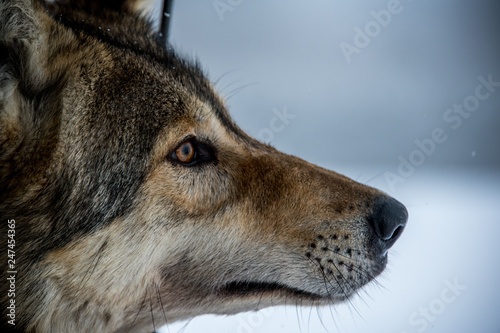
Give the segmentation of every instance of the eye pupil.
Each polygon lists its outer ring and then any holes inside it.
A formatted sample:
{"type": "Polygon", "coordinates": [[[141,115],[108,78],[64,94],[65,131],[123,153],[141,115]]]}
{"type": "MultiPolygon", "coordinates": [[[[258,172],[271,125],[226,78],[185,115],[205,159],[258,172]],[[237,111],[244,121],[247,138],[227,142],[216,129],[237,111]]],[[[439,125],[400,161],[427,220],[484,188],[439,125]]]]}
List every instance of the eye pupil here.
{"type": "Polygon", "coordinates": [[[195,150],[193,145],[191,142],[187,141],[177,148],[177,149],[175,153],[178,161],[185,164],[191,163],[194,159],[195,155],[195,150]]]}

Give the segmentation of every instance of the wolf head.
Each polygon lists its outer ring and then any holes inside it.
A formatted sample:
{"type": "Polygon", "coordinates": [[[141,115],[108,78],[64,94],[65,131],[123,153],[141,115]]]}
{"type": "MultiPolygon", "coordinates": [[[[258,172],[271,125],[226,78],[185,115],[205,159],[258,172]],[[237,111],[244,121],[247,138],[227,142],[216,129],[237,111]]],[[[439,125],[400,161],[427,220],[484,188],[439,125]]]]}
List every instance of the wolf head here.
{"type": "MultiPolygon", "coordinates": [[[[156,42],[158,37],[140,13],[141,3],[134,1],[72,1],[44,3],[33,0],[0,1],[0,215],[15,224],[15,302],[18,314],[15,329],[39,332],[101,332],[153,330],[156,325],[207,313],[228,314],[280,304],[321,305],[343,301],[377,276],[386,266],[388,251],[406,225],[407,213],[403,205],[377,190],[279,151],[246,135],[231,119],[226,107],[197,64],[185,60],[156,42]]],[[[2,278],[2,304],[8,304],[9,282],[2,278]]],[[[12,243],[2,236],[2,253],[12,243]]],[[[1,233],[7,235],[9,226],[2,220],[1,233]]]]}

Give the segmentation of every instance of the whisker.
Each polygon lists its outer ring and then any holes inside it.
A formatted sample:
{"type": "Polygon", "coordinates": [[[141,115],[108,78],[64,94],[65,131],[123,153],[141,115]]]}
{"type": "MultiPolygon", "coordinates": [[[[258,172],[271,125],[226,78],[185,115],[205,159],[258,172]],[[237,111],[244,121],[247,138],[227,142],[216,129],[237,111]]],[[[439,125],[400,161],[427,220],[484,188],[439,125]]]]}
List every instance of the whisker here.
{"type": "Polygon", "coordinates": [[[144,297],[141,303],[141,305],[133,320],[128,329],[127,332],[128,333],[135,323],[141,311],[144,306],[147,294],[146,292],[144,296],[144,297]]]}
{"type": "Polygon", "coordinates": [[[310,308],[309,307],[308,323],[308,331],[310,331],[311,321],[311,316],[313,308],[312,304],[310,308]]]}
{"type": "MultiPolygon", "coordinates": [[[[359,267],[352,265],[352,269],[354,270],[365,278],[366,278],[371,281],[376,281],[377,284],[378,282],[373,275],[365,271],[364,271],[359,267]]],[[[347,259],[356,263],[362,263],[362,261],[356,259],[342,254],[330,248],[327,248],[336,255],[347,259]]],[[[360,284],[359,287],[362,287],[360,284]]]]}
{"type": "Polygon", "coordinates": [[[91,276],[94,272],[97,266],[102,255],[104,249],[107,245],[108,244],[108,240],[106,237],[106,239],[100,247],[94,257],[82,280],[80,286],[83,287],[85,282],[89,280],[91,276]]]}
{"type": "MultiPolygon", "coordinates": [[[[164,307],[161,296],[158,285],[155,281],[155,286],[157,297],[158,300],[162,309],[163,315],[164,316],[165,324],[169,324],[168,323],[164,307]]],[[[168,332],[169,331],[170,333],[170,331],[167,325],[168,332]]]]}
{"type": "Polygon", "coordinates": [[[183,326],[179,331],[179,333],[182,332],[184,332],[188,325],[192,320],[193,319],[189,319],[183,326]]]}
{"type": "MultiPolygon", "coordinates": [[[[336,274],[332,274],[333,277],[338,286],[341,290],[344,295],[346,300],[350,305],[358,314],[362,319],[361,315],[355,306],[350,299],[348,295],[337,278],[336,274]]],[[[337,266],[332,262],[335,268],[339,274],[342,279],[347,282],[347,284],[353,291],[357,291],[356,290],[344,276],[337,266]]],[[[323,271],[323,270],[319,264],[320,263],[314,263],[319,266],[319,268],[323,275],[324,279],[326,279],[332,287],[333,290],[337,289],[331,284],[331,283],[323,271]]],[[[328,294],[330,295],[330,294],[327,289],[328,294]]],[[[310,258],[308,259],[312,261],[310,258]]]]}
{"type": "MultiPolygon", "coordinates": [[[[352,286],[351,282],[347,279],[335,264],[335,263],[332,262],[333,265],[337,270],[339,272],[341,277],[352,290],[354,292],[365,302],[358,292],[358,290],[352,286]]],[[[348,302],[360,317],[363,318],[359,311],[357,309],[349,298],[347,298],[347,300],[348,302]]],[[[362,287],[359,285],[358,283],[358,287],[362,287]]]]}
{"type": "Polygon", "coordinates": [[[302,332],[300,320],[299,313],[299,306],[298,302],[302,300],[300,297],[296,302],[295,312],[296,312],[298,327],[299,325],[299,332],[303,333],[302,332]]]}
{"type": "MultiPolygon", "coordinates": [[[[334,301],[328,289],[328,287],[327,282],[331,286],[334,291],[335,289],[335,288],[328,279],[325,274],[320,264],[314,261],[310,258],[307,258],[315,265],[316,265],[322,274],[324,283],[325,283],[325,289],[328,295],[328,296],[332,302],[334,301]]],[[[341,288],[340,284],[339,287],[341,288]]]]}
{"type": "Polygon", "coordinates": [[[239,70],[241,70],[237,68],[235,69],[229,70],[222,74],[217,78],[213,81],[213,84],[214,86],[218,84],[220,81],[221,80],[229,74],[233,73],[239,70]]]}
{"type": "Polygon", "coordinates": [[[332,318],[334,324],[338,332],[339,331],[340,333],[340,329],[339,327],[336,319],[332,311],[333,309],[332,310],[332,306],[331,304],[328,306],[330,314],[332,318]]]}
{"type": "Polygon", "coordinates": [[[326,333],[329,333],[327,328],[323,321],[321,316],[319,312],[319,307],[316,307],[318,319],[319,319],[321,325],[324,329],[326,333]]]}
{"type": "Polygon", "coordinates": [[[259,82],[254,82],[252,83],[246,84],[234,89],[226,95],[226,100],[228,100],[230,99],[238,93],[244,89],[245,89],[249,87],[257,84],[259,82]]]}
{"type": "Polygon", "coordinates": [[[156,327],[154,317],[152,301],[151,296],[149,294],[149,287],[148,289],[148,293],[150,301],[149,304],[150,302],[150,309],[152,321],[153,327],[153,332],[156,332],[156,327]]]}
{"type": "MultiPolygon", "coordinates": [[[[349,285],[350,285],[353,290],[366,305],[369,306],[359,292],[359,290],[362,290],[363,285],[354,279],[353,281],[357,286],[359,288],[354,288],[349,280],[344,277],[343,274],[341,274],[343,278],[347,283],[349,285]]],[[[356,265],[351,265],[350,268],[354,271],[358,273],[363,277],[373,282],[375,277],[370,274],[366,272],[360,267],[354,266],[356,265]]],[[[331,252],[333,252],[337,255],[343,257],[347,259],[352,260],[352,258],[350,258],[344,255],[338,253],[334,251],[331,252]]],[[[332,260],[332,263],[339,272],[339,269],[332,260]]],[[[369,297],[373,300],[373,299],[370,295],[369,297]]]]}

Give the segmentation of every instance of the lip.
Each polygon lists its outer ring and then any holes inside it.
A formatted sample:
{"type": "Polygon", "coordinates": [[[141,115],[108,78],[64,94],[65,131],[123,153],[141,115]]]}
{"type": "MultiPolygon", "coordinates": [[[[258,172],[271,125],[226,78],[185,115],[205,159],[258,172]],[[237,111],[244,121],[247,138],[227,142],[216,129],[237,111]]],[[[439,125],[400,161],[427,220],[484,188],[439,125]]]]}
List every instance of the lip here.
{"type": "Polygon", "coordinates": [[[226,284],[222,287],[218,289],[217,293],[220,295],[232,297],[246,297],[259,296],[257,297],[270,296],[292,298],[304,300],[317,301],[328,303],[345,300],[350,295],[330,295],[326,294],[324,295],[289,286],[280,283],[270,282],[244,281],[234,281],[226,284]]]}
{"type": "Polygon", "coordinates": [[[362,281],[348,283],[346,278],[340,280],[333,278],[330,282],[325,281],[325,285],[319,286],[317,284],[316,277],[310,281],[315,286],[310,288],[301,284],[296,285],[292,285],[279,281],[254,279],[244,280],[228,280],[216,287],[214,291],[218,296],[230,298],[250,298],[254,297],[270,299],[294,299],[302,301],[311,301],[317,304],[330,304],[348,299],[359,289],[370,282],[384,270],[388,259],[387,251],[382,251],[378,254],[373,254],[366,259],[369,260],[368,266],[361,270],[366,270],[366,275],[362,281]],[[342,284],[337,287],[336,284],[342,281],[349,284],[345,286],[342,284]]]}
{"type": "Polygon", "coordinates": [[[296,288],[273,282],[242,281],[234,281],[228,283],[218,290],[219,292],[225,294],[229,294],[241,296],[242,295],[249,295],[256,294],[260,295],[268,293],[281,293],[283,292],[289,295],[300,297],[305,297],[309,298],[320,299],[324,297],[318,294],[313,293],[296,288]]]}

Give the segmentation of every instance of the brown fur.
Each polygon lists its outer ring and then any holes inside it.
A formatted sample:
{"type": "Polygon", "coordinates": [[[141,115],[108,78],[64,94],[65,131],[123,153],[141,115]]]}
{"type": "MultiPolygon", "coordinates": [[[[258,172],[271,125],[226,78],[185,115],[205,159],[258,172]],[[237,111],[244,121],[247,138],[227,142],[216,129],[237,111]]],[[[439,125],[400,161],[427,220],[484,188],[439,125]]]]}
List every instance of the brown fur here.
{"type": "MultiPolygon", "coordinates": [[[[222,100],[197,66],[181,59],[173,52],[158,45],[148,23],[137,13],[137,1],[84,1],[44,5],[34,0],[0,1],[0,202],[2,263],[7,249],[7,219],[16,219],[16,327],[18,331],[47,332],[80,332],[149,331],[165,323],[206,313],[227,314],[281,304],[322,305],[345,300],[385,268],[387,247],[377,240],[371,222],[382,192],[280,152],[245,135],[230,118],[222,100]],[[207,149],[207,160],[194,166],[180,165],[171,154],[188,137],[207,149]]],[[[1,278],[2,305],[8,304],[6,279],[1,278]]]]}

